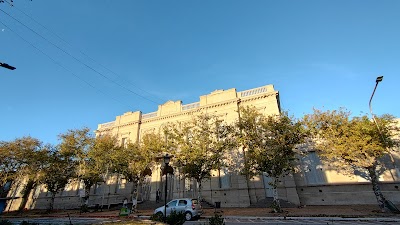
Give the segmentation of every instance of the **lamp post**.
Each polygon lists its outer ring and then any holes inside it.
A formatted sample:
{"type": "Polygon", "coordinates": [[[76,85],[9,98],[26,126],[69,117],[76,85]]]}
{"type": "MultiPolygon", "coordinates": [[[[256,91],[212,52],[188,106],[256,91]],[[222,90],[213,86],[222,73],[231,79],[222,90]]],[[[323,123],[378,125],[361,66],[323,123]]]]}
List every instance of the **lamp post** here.
{"type": "MultiPolygon", "coordinates": [[[[373,115],[372,107],[371,105],[374,94],[379,83],[380,82],[383,80],[383,76],[378,76],[376,79],[376,84],[370,99],[369,102],[369,107],[372,118],[377,128],[383,142],[384,142],[386,148],[386,141],[383,136],[380,129],[379,125],[376,120],[374,113],[373,115]]],[[[389,149],[388,151],[390,158],[391,162],[393,165],[397,175],[399,175],[399,170],[396,165],[394,161],[393,157],[389,149]]],[[[393,180],[395,180],[395,178],[392,172],[390,170],[391,175],[393,180]]]]}
{"type": "Polygon", "coordinates": [[[378,129],[378,132],[381,134],[379,126],[372,111],[372,107],[371,105],[374,94],[379,83],[380,82],[383,80],[383,76],[380,76],[376,78],[376,84],[370,99],[369,104],[370,113],[371,113],[373,120],[376,125],[378,129]]]}
{"type": "Polygon", "coordinates": [[[4,63],[0,62],[0,67],[3,67],[10,70],[15,70],[16,68],[7,64],[8,63],[4,63]]]}
{"type": "Polygon", "coordinates": [[[164,217],[163,219],[165,224],[166,220],[166,215],[167,199],[167,192],[168,176],[168,168],[171,156],[167,153],[163,158],[165,165],[165,169],[164,167],[166,179],[165,180],[165,189],[164,198],[165,202],[164,209],[164,217]]]}

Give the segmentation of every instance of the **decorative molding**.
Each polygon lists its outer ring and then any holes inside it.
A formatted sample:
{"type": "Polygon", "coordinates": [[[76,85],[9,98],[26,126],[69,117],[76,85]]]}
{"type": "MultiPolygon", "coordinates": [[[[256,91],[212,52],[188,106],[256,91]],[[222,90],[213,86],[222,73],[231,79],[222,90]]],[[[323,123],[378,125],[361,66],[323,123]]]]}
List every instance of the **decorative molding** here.
{"type": "Polygon", "coordinates": [[[256,88],[239,92],[238,93],[240,97],[245,97],[259,94],[264,93],[268,91],[267,88],[268,87],[258,87],[260,88],[256,88]]]}
{"type": "Polygon", "coordinates": [[[150,112],[152,113],[142,114],[142,118],[141,116],[142,120],[145,119],[152,118],[153,117],[157,117],[157,112],[150,112]]]}
{"type": "Polygon", "coordinates": [[[172,114],[163,116],[157,116],[157,112],[146,113],[141,115],[141,120],[127,123],[116,126],[114,122],[104,123],[106,124],[101,124],[100,129],[101,132],[108,131],[112,130],[114,128],[118,128],[132,125],[137,124],[141,124],[175,118],[180,116],[191,115],[200,112],[204,110],[222,107],[231,104],[237,104],[240,102],[247,102],[254,101],[260,99],[278,95],[278,91],[268,92],[266,87],[262,87],[243,91],[238,93],[239,98],[231,99],[225,101],[203,106],[200,106],[200,102],[196,102],[188,104],[182,106],[182,112],[172,114]]]}
{"type": "Polygon", "coordinates": [[[182,105],[182,111],[189,110],[191,109],[200,107],[200,102],[194,102],[196,103],[185,104],[187,105],[182,105]]]}

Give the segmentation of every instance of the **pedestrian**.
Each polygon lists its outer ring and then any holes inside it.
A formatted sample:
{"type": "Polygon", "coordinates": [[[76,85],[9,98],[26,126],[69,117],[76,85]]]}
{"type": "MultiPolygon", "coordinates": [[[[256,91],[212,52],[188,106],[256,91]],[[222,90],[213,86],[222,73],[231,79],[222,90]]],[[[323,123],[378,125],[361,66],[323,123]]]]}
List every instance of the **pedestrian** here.
{"type": "Polygon", "coordinates": [[[127,208],[127,205],[128,201],[126,197],[123,202],[123,207],[126,208],[127,208]]]}
{"type": "Polygon", "coordinates": [[[156,194],[156,202],[158,203],[160,200],[160,193],[161,193],[159,189],[157,189],[156,194]]]}

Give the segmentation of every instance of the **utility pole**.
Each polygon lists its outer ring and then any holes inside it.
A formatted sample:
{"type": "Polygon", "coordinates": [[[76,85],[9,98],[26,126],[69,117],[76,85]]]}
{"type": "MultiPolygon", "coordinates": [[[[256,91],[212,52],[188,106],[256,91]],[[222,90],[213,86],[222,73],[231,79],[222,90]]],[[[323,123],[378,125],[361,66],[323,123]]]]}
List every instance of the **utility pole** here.
{"type": "Polygon", "coordinates": [[[3,67],[10,70],[15,70],[16,68],[7,64],[8,63],[4,63],[0,62],[0,67],[3,67]]]}

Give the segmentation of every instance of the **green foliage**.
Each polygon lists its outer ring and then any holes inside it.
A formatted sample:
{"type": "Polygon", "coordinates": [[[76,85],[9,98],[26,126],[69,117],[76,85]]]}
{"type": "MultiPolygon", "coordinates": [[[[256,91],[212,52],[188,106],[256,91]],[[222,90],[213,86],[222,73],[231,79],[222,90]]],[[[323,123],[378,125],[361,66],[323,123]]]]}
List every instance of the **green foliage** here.
{"type": "Polygon", "coordinates": [[[39,225],[39,223],[24,221],[23,221],[19,224],[22,225],[39,225]]]}
{"type": "Polygon", "coordinates": [[[225,225],[224,218],[223,219],[222,215],[216,214],[214,214],[214,216],[209,218],[208,221],[208,225],[225,225]]]}
{"type": "Polygon", "coordinates": [[[75,172],[76,164],[72,161],[70,159],[69,155],[66,156],[61,153],[63,152],[58,151],[58,148],[47,144],[47,155],[46,159],[43,163],[43,172],[40,179],[41,183],[45,185],[47,189],[51,194],[51,199],[48,210],[52,210],[53,208],[55,195],[65,188],[65,187],[75,176],[75,172]]]}
{"type": "Polygon", "coordinates": [[[398,141],[393,136],[398,130],[393,117],[389,115],[385,115],[377,118],[377,121],[380,127],[380,132],[375,123],[366,116],[356,117],[350,117],[350,112],[344,109],[326,111],[314,110],[313,114],[306,115],[303,120],[309,136],[314,142],[315,147],[320,157],[334,167],[344,172],[351,172],[355,169],[366,172],[368,168],[375,167],[379,159],[389,153],[389,149],[399,145],[398,141]]]}
{"type": "Polygon", "coordinates": [[[350,117],[351,113],[343,108],[338,110],[328,111],[314,110],[314,114],[305,115],[303,121],[309,137],[322,160],[328,163],[333,167],[346,174],[353,174],[355,169],[368,175],[367,179],[371,181],[376,198],[381,209],[385,210],[385,199],[380,189],[378,175],[379,161],[382,157],[390,153],[390,148],[399,146],[399,140],[393,137],[398,134],[399,129],[393,116],[389,115],[385,115],[378,117],[376,121],[379,126],[379,129],[375,122],[366,116],[354,117],[350,117]]]}
{"type": "MultiPolygon", "coordinates": [[[[27,181],[24,185],[22,193],[22,200],[20,206],[20,211],[24,208],[28,197],[32,189],[38,184],[43,165],[42,161],[46,155],[41,142],[37,139],[28,136],[26,137],[18,138],[9,142],[0,142],[0,186],[1,186],[8,181],[19,179],[26,179],[27,181]]],[[[0,195],[3,196],[6,190],[0,189],[0,195]]]]}
{"type": "MultiPolygon", "coordinates": [[[[1,220],[0,223],[0,225],[12,225],[13,223],[11,221],[7,220],[1,220]]],[[[37,223],[25,221],[23,221],[19,224],[22,225],[40,225],[37,223]]]]}
{"type": "Polygon", "coordinates": [[[150,220],[155,221],[163,222],[163,214],[161,213],[156,213],[158,214],[154,214],[150,216],[150,220]]]}
{"type": "Polygon", "coordinates": [[[83,129],[68,130],[66,133],[58,135],[62,142],[59,146],[59,151],[71,164],[75,166],[74,170],[75,170],[76,179],[84,182],[85,186],[85,199],[89,198],[90,187],[96,183],[102,180],[101,175],[102,170],[99,169],[94,158],[90,157],[89,152],[93,149],[95,139],[91,134],[89,128],[81,128],[83,129]]]}
{"type": "Polygon", "coordinates": [[[0,225],[12,225],[13,223],[11,221],[7,220],[1,220],[0,223],[0,225]]]}
{"type": "Polygon", "coordinates": [[[90,149],[88,153],[88,157],[94,160],[95,164],[94,165],[94,169],[100,171],[100,174],[105,174],[111,172],[111,173],[115,172],[119,170],[119,158],[121,157],[119,153],[122,148],[118,143],[117,137],[108,135],[97,136],[94,142],[93,148],[90,149]]]}
{"type": "Polygon", "coordinates": [[[181,225],[185,223],[185,214],[184,212],[180,212],[172,211],[168,217],[167,215],[166,222],[167,224],[172,225],[181,225]]]}
{"type": "Polygon", "coordinates": [[[0,142],[0,187],[7,182],[15,179],[21,176],[28,176],[28,179],[36,182],[37,175],[40,170],[42,164],[40,162],[43,156],[42,143],[37,139],[28,136],[28,137],[17,138],[13,141],[5,142],[0,142]]]}
{"type": "Polygon", "coordinates": [[[88,128],[81,128],[83,129],[68,130],[66,133],[58,135],[61,141],[59,152],[60,151],[64,156],[68,157],[69,156],[78,160],[83,159],[85,154],[90,148],[93,143],[93,138],[91,134],[90,133],[90,129],[88,128]]]}
{"type": "MultiPolygon", "coordinates": [[[[181,212],[172,211],[166,218],[166,223],[170,225],[181,225],[185,223],[185,213],[181,212]]],[[[150,218],[150,220],[155,221],[163,222],[164,220],[163,214],[161,213],[156,213],[158,214],[153,214],[150,218]]]]}
{"type": "Polygon", "coordinates": [[[297,158],[294,149],[296,145],[302,143],[304,139],[302,124],[290,117],[285,113],[273,116],[265,116],[259,112],[255,107],[240,107],[240,118],[236,125],[238,129],[236,134],[237,142],[243,147],[244,153],[244,165],[241,172],[248,178],[260,174],[265,173],[273,179],[272,185],[274,189],[274,205],[277,212],[281,211],[276,189],[279,181],[279,178],[286,175],[294,169],[293,161],[297,158]]]}
{"type": "Polygon", "coordinates": [[[286,113],[274,116],[265,116],[257,111],[257,109],[248,107],[246,108],[240,108],[241,117],[236,125],[239,129],[237,136],[238,141],[246,151],[246,164],[243,172],[252,176],[263,173],[267,173],[269,177],[277,178],[290,172],[294,168],[292,163],[296,158],[296,153],[293,148],[304,140],[304,136],[301,123],[288,116],[286,113]]]}
{"type": "Polygon", "coordinates": [[[203,180],[211,177],[211,172],[214,168],[218,170],[226,166],[225,161],[226,157],[226,153],[235,147],[232,131],[233,131],[232,127],[225,124],[218,116],[205,114],[202,114],[195,117],[190,121],[185,123],[178,123],[171,125],[167,131],[167,136],[169,137],[179,150],[176,156],[177,165],[182,173],[187,177],[195,179],[199,185],[199,196],[201,199],[201,183],[203,180]]]}

